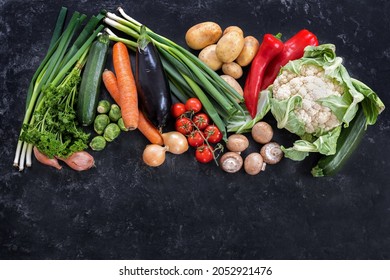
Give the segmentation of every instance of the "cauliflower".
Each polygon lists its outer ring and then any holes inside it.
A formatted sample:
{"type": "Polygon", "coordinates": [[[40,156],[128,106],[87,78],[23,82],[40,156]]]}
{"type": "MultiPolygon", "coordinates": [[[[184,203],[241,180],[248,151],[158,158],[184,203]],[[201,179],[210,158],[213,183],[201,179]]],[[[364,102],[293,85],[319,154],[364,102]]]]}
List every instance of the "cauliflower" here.
{"type": "Polygon", "coordinates": [[[325,44],[316,47],[312,46],[306,46],[304,56],[300,59],[291,61],[281,68],[280,73],[272,85],[267,90],[271,96],[270,101],[270,109],[277,122],[278,128],[283,128],[302,137],[289,148],[282,147],[286,157],[296,160],[301,160],[307,156],[309,152],[318,152],[325,155],[331,155],[336,153],[337,141],[343,126],[348,126],[355,116],[358,109],[358,103],[364,99],[364,94],[355,87],[351,78],[342,63],[342,59],[335,54],[335,46],[331,44],[325,44]]]}
{"type": "Polygon", "coordinates": [[[331,110],[330,108],[319,103],[317,101],[332,95],[339,97],[344,93],[344,89],[335,81],[325,76],[324,69],[314,65],[307,64],[302,66],[298,74],[292,72],[285,68],[273,83],[273,98],[280,100],[285,100],[290,98],[291,96],[298,95],[302,97],[302,102],[301,107],[297,106],[294,111],[298,119],[304,123],[304,132],[311,134],[321,132],[326,132],[340,125],[342,123],[331,110]]]}
{"type": "Polygon", "coordinates": [[[247,111],[243,114],[239,113],[230,118],[227,125],[228,131],[239,133],[248,131],[270,111],[277,121],[278,128],[284,128],[300,137],[290,148],[282,147],[285,157],[295,160],[303,160],[311,152],[316,152],[325,155],[332,155],[336,153],[337,142],[343,127],[347,127],[355,117],[360,106],[364,112],[367,126],[375,123],[378,116],[385,107],[383,103],[371,89],[363,83],[350,77],[342,63],[342,59],[336,56],[334,44],[324,44],[319,46],[307,46],[302,58],[290,62],[283,66],[273,84],[260,93],[257,110],[258,114],[253,119],[247,111]]]}

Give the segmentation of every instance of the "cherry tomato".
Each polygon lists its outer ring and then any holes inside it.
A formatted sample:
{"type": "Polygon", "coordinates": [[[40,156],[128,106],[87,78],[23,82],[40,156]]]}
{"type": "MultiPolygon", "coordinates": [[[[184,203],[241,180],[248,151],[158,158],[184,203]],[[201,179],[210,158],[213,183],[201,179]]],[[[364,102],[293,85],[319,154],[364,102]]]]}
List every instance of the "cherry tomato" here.
{"type": "Polygon", "coordinates": [[[217,143],[221,141],[223,136],[221,132],[216,125],[210,125],[206,127],[204,131],[204,135],[208,142],[211,143],[217,143]]]}
{"type": "Polygon", "coordinates": [[[186,109],[184,104],[182,103],[176,103],[172,105],[171,110],[171,115],[176,118],[180,117],[180,116],[186,112],[186,109]]]}
{"type": "Polygon", "coordinates": [[[176,131],[177,131],[185,135],[189,134],[193,129],[193,126],[191,120],[186,117],[181,117],[176,120],[175,125],[176,131]]]}
{"type": "Polygon", "coordinates": [[[186,110],[189,111],[193,111],[195,113],[199,112],[202,108],[202,105],[199,99],[195,98],[190,98],[186,101],[185,106],[186,110]]]}
{"type": "Polygon", "coordinates": [[[198,113],[193,117],[193,121],[197,127],[201,130],[204,130],[209,124],[210,120],[208,115],[204,113],[198,113]]]}
{"type": "Polygon", "coordinates": [[[214,157],[213,156],[212,148],[210,148],[206,145],[202,145],[196,149],[195,156],[196,160],[199,162],[203,163],[207,163],[213,160],[214,157]]]}
{"type": "Polygon", "coordinates": [[[193,131],[188,137],[188,142],[190,146],[194,147],[198,147],[204,144],[204,140],[203,136],[200,131],[193,131]]]}

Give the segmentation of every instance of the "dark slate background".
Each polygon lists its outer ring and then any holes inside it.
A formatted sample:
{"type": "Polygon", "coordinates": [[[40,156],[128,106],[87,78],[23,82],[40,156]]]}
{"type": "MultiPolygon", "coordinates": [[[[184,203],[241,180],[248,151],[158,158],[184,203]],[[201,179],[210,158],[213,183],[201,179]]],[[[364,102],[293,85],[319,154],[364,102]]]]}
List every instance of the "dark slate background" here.
{"type": "MultiPolygon", "coordinates": [[[[390,121],[388,109],[381,115],[376,125],[369,128],[359,147],[343,170],[335,177],[315,179],[311,177],[310,170],[318,157],[312,156],[303,162],[284,161],[276,166],[269,166],[266,172],[252,177],[244,173],[226,174],[213,164],[201,165],[194,160],[192,151],[180,156],[168,155],[165,165],[155,169],[146,167],[141,160],[142,151],[147,142],[138,132],[123,134],[103,152],[95,153],[96,168],[86,172],[78,173],[66,167],[59,171],[43,166],[35,161],[33,167],[21,173],[12,167],[17,138],[24,112],[25,98],[29,81],[45,54],[59,9],[63,4],[71,11],[77,10],[92,16],[104,8],[113,12],[120,3],[129,14],[156,31],[183,45],[186,29],[199,22],[211,20],[217,22],[224,28],[230,25],[239,25],[247,35],[253,35],[261,39],[264,33],[282,33],[286,39],[302,28],[307,28],[317,34],[321,43],[333,42],[351,75],[370,85],[382,98],[385,104],[389,104],[390,72],[390,2],[383,0],[337,0],[325,1],[257,0],[233,1],[227,0],[165,1],[22,1],[0,0],[0,59],[1,63],[0,134],[0,259],[390,259],[390,205],[388,145],[390,121]]],[[[275,140],[284,143],[294,139],[284,131],[276,131],[275,140]]],[[[249,151],[259,150],[259,146],[252,142],[249,151]]],[[[276,127],[271,117],[266,117],[268,121],[276,127]]]]}

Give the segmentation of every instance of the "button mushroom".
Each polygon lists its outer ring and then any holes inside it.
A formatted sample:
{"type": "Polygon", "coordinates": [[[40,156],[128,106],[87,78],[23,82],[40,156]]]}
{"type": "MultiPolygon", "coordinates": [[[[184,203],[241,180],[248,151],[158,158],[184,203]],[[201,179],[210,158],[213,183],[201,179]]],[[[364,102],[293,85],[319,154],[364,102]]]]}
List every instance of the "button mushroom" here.
{"type": "Polygon", "coordinates": [[[244,135],[238,134],[234,134],[230,136],[229,135],[228,140],[226,146],[229,151],[236,152],[240,153],[241,152],[247,149],[249,145],[249,143],[248,139],[244,135]]]}
{"type": "Polygon", "coordinates": [[[263,157],[258,153],[255,152],[250,154],[245,158],[244,165],[244,169],[248,175],[256,175],[260,173],[263,169],[265,163],[263,161],[263,157]]]}
{"type": "Polygon", "coordinates": [[[280,145],[275,142],[272,142],[267,144],[262,147],[260,153],[263,158],[264,162],[268,164],[275,164],[279,162],[282,158],[283,156],[283,152],[281,149],[280,145]]]}
{"type": "Polygon", "coordinates": [[[223,170],[229,173],[234,173],[239,171],[243,165],[243,160],[241,156],[237,153],[235,152],[227,152],[221,157],[220,161],[220,165],[223,170]]]}
{"type": "Polygon", "coordinates": [[[271,126],[267,123],[263,121],[256,123],[253,127],[251,131],[252,136],[255,141],[259,143],[264,144],[268,143],[272,140],[273,134],[273,130],[271,126]]]}

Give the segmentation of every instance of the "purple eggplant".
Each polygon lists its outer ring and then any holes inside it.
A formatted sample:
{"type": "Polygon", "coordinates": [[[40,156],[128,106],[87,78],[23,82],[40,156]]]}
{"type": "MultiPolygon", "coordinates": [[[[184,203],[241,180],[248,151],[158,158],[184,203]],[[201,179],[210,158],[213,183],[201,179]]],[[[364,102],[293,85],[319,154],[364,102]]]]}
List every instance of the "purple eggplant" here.
{"type": "Polygon", "coordinates": [[[159,129],[162,129],[166,124],[170,115],[170,110],[172,103],[169,85],[159,54],[149,35],[147,34],[145,26],[142,25],[139,39],[138,40],[138,46],[136,54],[136,82],[140,106],[149,120],[159,129]]]}

